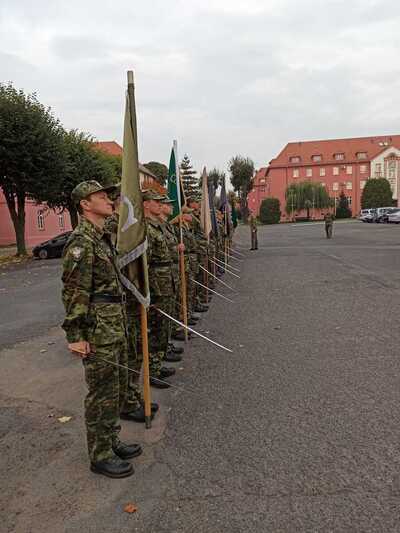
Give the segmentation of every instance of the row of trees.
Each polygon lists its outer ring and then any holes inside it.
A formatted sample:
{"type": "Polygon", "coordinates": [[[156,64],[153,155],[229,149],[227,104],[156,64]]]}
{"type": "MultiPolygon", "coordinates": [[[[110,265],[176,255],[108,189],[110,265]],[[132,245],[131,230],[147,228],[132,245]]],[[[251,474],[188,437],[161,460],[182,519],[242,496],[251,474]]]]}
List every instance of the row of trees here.
{"type": "MultiPolygon", "coordinates": [[[[318,183],[307,181],[292,184],[288,187],[285,194],[286,204],[286,213],[293,215],[299,211],[306,211],[308,220],[310,217],[310,211],[314,209],[320,209],[331,208],[335,206],[336,198],[330,198],[325,187],[318,183]]],[[[393,205],[392,192],[389,181],[384,178],[366,180],[361,199],[361,207],[364,209],[371,208],[384,207],[393,205]]],[[[267,224],[276,223],[280,221],[280,207],[279,200],[275,198],[268,198],[262,201],[260,208],[260,221],[267,224]]],[[[338,199],[335,211],[336,218],[349,218],[352,214],[347,198],[342,190],[338,199]]]]}
{"type": "Polygon", "coordinates": [[[4,194],[16,234],[17,251],[18,255],[26,254],[25,237],[25,205],[28,198],[38,202],[47,202],[49,207],[69,211],[73,225],[77,220],[76,208],[71,204],[70,195],[73,188],[82,180],[95,179],[105,184],[113,183],[121,177],[121,161],[119,157],[111,156],[93,148],[93,138],[87,134],[76,130],[66,131],[50,109],[42,105],[38,100],[36,94],[26,94],[21,90],[16,90],[11,83],[0,85],[0,186],[4,194]]]}
{"type": "MultiPolygon", "coordinates": [[[[82,180],[95,179],[106,185],[120,181],[122,166],[121,157],[109,155],[95,148],[94,139],[91,135],[77,130],[66,131],[51,109],[40,103],[35,93],[29,94],[17,89],[10,83],[0,84],[0,187],[3,192],[15,230],[18,255],[26,254],[25,235],[25,207],[27,199],[46,204],[50,208],[69,211],[73,227],[77,222],[78,218],[76,210],[70,199],[71,190],[82,180]]],[[[249,159],[238,155],[229,160],[229,167],[231,182],[239,197],[243,217],[247,219],[247,194],[251,190],[254,173],[254,163],[249,159]]],[[[181,163],[181,167],[184,184],[188,194],[192,195],[200,190],[200,184],[189,158],[186,154],[181,163]]],[[[162,163],[152,161],[144,165],[156,176],[161,184],[166,184],[169,169],[162,163]]],[[[215,168],[208,174],[217,189],[225,178],[225,173],[215,168]]]]}

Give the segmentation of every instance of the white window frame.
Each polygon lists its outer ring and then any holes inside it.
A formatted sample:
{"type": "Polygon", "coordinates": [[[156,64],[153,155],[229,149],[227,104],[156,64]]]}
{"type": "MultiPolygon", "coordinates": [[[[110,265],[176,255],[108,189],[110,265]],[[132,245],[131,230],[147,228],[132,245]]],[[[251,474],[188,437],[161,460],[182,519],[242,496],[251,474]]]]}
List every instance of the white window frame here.
{"type": "Polygon", "coordinates": [[[346,182],[346,190],[352,190],[353,186],[352,188],[352,183],[353,182],[350,181],[346,182]]]}
{"type": "Polygon", "coordinates": [[[337,166],[333,167],[333,175],[339,175],[339,167],[335,167],[337,166]]]}
{"type": "Polygon", "coordinates": [[[337,160],[344,160],[345,158],[345,154],[343,153],[338,153],[334,154],[334,159],[337,160]]]}
{"type": "Polygon", "coordinates": [[[367,159],[367,152],[359,152],[356,154],[358,159],[363,160],[363,159],[367,159]]]}
{"type": "Polygon", "coordinates": [[[332,186],[332,190],[334,191],[338,191],[339,189],[339,182],[333,182],[332,186]]]}
{"type": "Polygon", "coordinates": [[[361,180],[360,183],[360,189],[363,190],[365,186],[367,180],[361,180]]]}
{"type": "Polygon", "coordinates": [[[37,225],[39,230],[41,231],[45,230],[45,221],[44,217],[43,212],[39,211],[37,213],[37,225]]]}
{"type": "Polygon", "coordinates": [[[360,174],[364,174],[367,173],[367,167],[368,169],[367,165],[360,165],[360,174]]]}
{"type": "Polygon", "coordinates": [[[326,171],[325,167],[320,167],[320,169],[319,173],[320,177],[324,177],[326,175],[326,171]]]}
{"type": "Polygon", "coordinates": [[[312,168],[306,168],[306,177],[312,177],[312,168]]]}
{"type": "Polygon", "coordinates": [[[293,168],[292,177],[294,178],[298,178],[299,176],[299,168],[293,168]]]}
{"type": "Polygon", "coordinates": [[[352,167],[353,166],[349,165],[347,166],[346,167],[346,174],[348,175],[352,175],[352,167]]]}
{"type": "Polygon", "coordinates": [[[315,162],[321,162],[322,160],[322,155],[317,154],[312,156],[312,160],[315,162]]]}

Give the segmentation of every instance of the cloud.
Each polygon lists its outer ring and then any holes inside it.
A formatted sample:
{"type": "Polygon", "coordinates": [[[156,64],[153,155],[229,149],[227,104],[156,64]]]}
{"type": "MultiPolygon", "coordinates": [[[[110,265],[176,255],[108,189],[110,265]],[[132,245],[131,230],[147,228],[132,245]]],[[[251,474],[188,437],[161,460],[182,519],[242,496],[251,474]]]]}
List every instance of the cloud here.
{"type": "Polygon", "coordinates": [[[90,132],[100,139],[121,141],[126,70],[135,69],[137,108],[141,159],[167,161],[173,138],[178,138],[181,155],[187,152],[199,170],[203,165],[226,168],[229,158],[238,153],[253,158],[257,166],[264,165],[290,141],[398,132],[400,101],[397,60],[399,41],[400,4],[393,0],[268,0],[236,0],[154,2],[96,0],[59,2],[44,0],[34,4],[25,0],[3,0],[0,6],[0,65],[3,78],[30,92],[36,91],[44,104],[51,106],[67,128],[77,128],[90,132]]]}

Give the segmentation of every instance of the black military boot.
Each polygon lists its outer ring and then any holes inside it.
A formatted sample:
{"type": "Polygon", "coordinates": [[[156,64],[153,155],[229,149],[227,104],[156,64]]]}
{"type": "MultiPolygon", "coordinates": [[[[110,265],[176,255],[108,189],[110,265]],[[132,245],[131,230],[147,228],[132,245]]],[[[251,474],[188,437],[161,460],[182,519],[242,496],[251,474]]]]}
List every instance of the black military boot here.
{"type": "Polygon", "coordinates": [[[173,375],[176,373],[176,370],[172,368],[165,367],[161,367],[159,376],[160,376],[161,379],[172,376],[173,375]]]}
{"type": "Polygon", "coordinates": [[[161,389],[165,389],[170,388],[171,385],[166,381],[165,380],[161,380],[158,378],[154,376],[150,376],[150,385],[157,388],[161,389]]]}
{"type": "Polygon", "coordinates": [[[95,473],[103,475],[107,477],[114,478],[124,478],[133,475],[134,470],[131,464],[127,462],[122,460],[118,457],[114,457],[109,459],[101,461],[95,462],[91,462],[90,466],[90,470],[95,473]]]}
{"type": "Polygon", "coordinates": [[[185,348],[176,346],[172,343],[169,343],[168,345],[168,349],[174,353],[177,354],[182,354],[184,353],[184,349],[185,348]]]}
{"type": "Polygon", "coordinates": [[[138,456],[142,454],[142,447],[138,444],[126,444],[120,441],[119,443],[112,448],[114,452],[120,459],[125,460],[131,459],[138,456]]]}
{"type": "Polygon", "coordinates": [[[179,362],[182,360],[182,356],[175,353],[171,350],[168,350],[166,353],[165,357],[164,355],[164,361],[174,363],[179,362]]]}
{"type": "MultiPolygon", "coordinates": [[[[145,422],[145,417],[144,408],[145,407],[141,406],[136,409],[125,413],[120,413],[120,418],[123,420],[127,420],[136,422],[141,423],[145,422]]],[[[155,418],[154,417],[154,413],[155,413],[152,409],[151,415],[151,419],[155,418]]]]}

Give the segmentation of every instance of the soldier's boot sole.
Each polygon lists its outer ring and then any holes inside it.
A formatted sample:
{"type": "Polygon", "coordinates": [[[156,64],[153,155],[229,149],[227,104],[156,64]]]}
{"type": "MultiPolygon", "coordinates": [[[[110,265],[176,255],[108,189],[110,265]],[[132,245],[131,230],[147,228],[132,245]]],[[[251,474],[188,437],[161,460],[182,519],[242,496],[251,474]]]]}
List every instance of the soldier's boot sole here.
{"type": "Polygon", "coordinates": [[[96,465],[92,464],[90,466],[90,470],[94,473],[98,474],[103,475],[110,478],[119,479],[129,477],[134,474],[134,470],[132,466],[130,464],[131,468],[126,470],[126,471],[116,473],[97,468],[96,465]]]}

